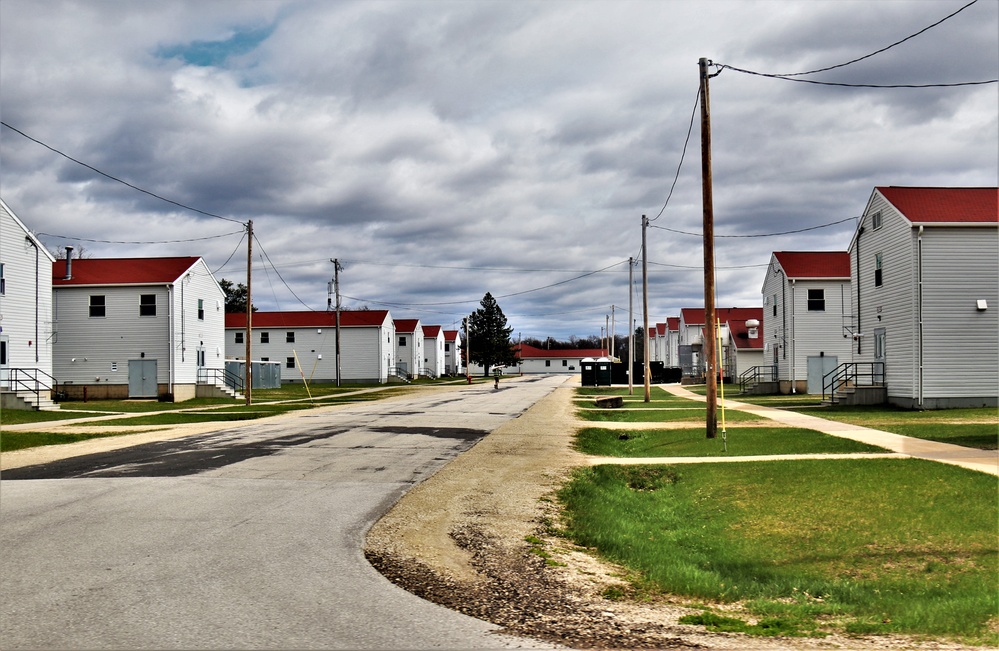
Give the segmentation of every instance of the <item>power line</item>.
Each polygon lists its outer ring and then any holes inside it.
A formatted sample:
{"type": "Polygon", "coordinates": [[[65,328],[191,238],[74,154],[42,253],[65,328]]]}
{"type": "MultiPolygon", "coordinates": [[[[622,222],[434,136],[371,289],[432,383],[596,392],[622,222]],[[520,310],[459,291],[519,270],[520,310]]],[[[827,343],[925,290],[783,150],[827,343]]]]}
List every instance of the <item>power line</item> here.
{"type": "Polygon", "coordinates": [[[274,265],[266,252],[263,248],[258,238],[254,235],[253,237],[267,262],[275,272],[278,277],[292,295],[305,307],[311,311],[317,311],[307,304],[296,294],[274,265]]]}
{"type": "Polygon", "coordinates": [[[67,159],[113,181],[117,182],[137,191],[165,202],[206,216],[246,225],[241,221],[201,210],[164,197],[142,188],[102,171],[67,154],[21,131],[5,122],[0,121],[1,125],[67,159]]]}
{"type": "Polygon", "coordinates": [[[789,81],[818,85],[863,88],[942,88],[981,85],[999,83],[999,79],[993,79],[978,81],[925,84],[860,84],[837,82],[828,82],[805,79],[797,79],[796,77],[815,74],[844,67],[875,56],[918,36],[948,20],[978,2],[978,0],[974,0],[936,22],[902,39],[868,54],[842,63],[813,70],[793,73],[764,73],[745,69],[725,64],[712,64],[719,68],[719,72],[728,69],[746,74],[789,81]]]}
{"type": "Polygon", "coordinates": [[[214,269],[213,274],[219,273],[232,259],[236,253],[236,252],[240,250],[242,243],[246,236],[246,231],[243,231],[243,235],[225,262],[215,270],[214,269]]]}
{"type": "Polygon", "coordinates": [[[182,243],[207,240],[220,238],[242,233],[246,234],[244,229],[243,231],[234,231],[224,234],[194,238],[174,240],[146,241],[116,241],[93,239],[63,235],[44,233],[39,232],[35,235],[49,237],[77,241],[110,244],[137,245],[182,243]]]}
{"type": "Polygon", "coordinates": [[[700,88],[698,88],[698,92],[695,97],[694,106],[691,115],[688,130],[677,169],[675,177],[663,207],[656,216],[650,220],[650,223],[656,220],[662,215],[666,208],[675,188],[685,156],[690,137],[692,132],[692,128],[700,99],[700,88]]]}
{"type": "MultiPolygon", "coordinates": [[[[753,234],[729,235],[723,235],[715,234],[714,237],[719,238],[748,238],[771,237],[799,233],[828,227],[858,219],[858,217],[849,217],[837,221],[810,227],[782,232],[753,234]]],[[[678,234],[701,237],[702,233],[689,232],[673,229],[667,227],[655,226],[650,225],[651,228],[655,228],[678,234]]]]}

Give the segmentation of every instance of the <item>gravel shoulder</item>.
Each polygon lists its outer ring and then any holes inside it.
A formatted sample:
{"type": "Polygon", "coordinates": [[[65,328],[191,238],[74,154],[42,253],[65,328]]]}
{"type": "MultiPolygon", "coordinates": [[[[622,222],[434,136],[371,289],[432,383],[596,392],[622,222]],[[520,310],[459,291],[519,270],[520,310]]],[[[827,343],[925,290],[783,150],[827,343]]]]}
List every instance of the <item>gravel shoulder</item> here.
{"type": "Polygon", "coordinates": [[[649,604],[603,598],[606,588],[624,585],[622,569],[603,562],[551,533],[550,525],[558,519],[557,506],[549,497],[574,468],[587,464],[587,457],[571,449],[574,428],[585,424],[574,421],[573,388],[579,384],[570,380],[519,418],[505,424],[408,493],[368,531],[365,548],[366,558],[390,580],[420,597],[504,627],[505,632],[577,649],[653,649],[678,648],[788,650],[827,649],[971,649],[957,644],[893,637],[760,638],[737,634],[707,633],[702,627],[678,624],[681,616],[699,611],[678,599],[649,604]],[[560,565],[552,566],[536,553],[540,545],[526,541],[527,536],[543,541],[543,550],[560,565]]]}

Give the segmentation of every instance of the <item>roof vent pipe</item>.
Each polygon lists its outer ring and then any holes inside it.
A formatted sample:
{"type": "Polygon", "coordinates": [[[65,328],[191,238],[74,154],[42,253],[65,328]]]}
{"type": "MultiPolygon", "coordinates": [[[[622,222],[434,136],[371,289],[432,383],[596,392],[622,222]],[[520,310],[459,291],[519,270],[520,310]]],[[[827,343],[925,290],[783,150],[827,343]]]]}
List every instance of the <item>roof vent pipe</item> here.
{"type": "Polygon", "coordinates": [[[66,254],[66,268],[65,273],[64,280],[72,280],[72,256],[74,248],[73,246],[65,246],[66,254]]]}

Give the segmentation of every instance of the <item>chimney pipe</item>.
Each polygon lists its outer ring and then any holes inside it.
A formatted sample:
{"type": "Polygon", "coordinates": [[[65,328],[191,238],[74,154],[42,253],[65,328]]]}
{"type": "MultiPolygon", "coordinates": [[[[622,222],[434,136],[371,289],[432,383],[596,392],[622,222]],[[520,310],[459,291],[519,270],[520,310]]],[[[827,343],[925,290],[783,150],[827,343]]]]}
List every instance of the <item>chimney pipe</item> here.
{"type": "Polygon", "coordinates": [[[65,246],[66,254],[66,268],[65,273],[64,280],[72,280],[72,256],[74,248],[73,246],[65,246]]]}

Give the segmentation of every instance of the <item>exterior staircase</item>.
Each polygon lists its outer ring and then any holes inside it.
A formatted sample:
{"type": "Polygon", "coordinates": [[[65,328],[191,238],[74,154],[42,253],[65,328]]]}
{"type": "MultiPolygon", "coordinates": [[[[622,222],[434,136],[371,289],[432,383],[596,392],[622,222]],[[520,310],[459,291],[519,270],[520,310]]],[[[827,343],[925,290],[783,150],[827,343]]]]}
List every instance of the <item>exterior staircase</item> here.
{"type": "Polygon", "coordinates": [[[14,409],[38,411],[53,411],[61,409],[51,398],[53,389],[57,384],[55,378],[40,369],[32,368],[5,368],[0,375],[0,384],[3,388],[0,397],[0,407],[7,409],[14,409]]]}
{"type": "Polygon", "coordinates": [[[823,377],[822,406],[840,404],[852,406],[884,404],[887,400],[887,390],[885,382],[885,370],[883,362],[848,362],[840,365],[823,377]]]}

